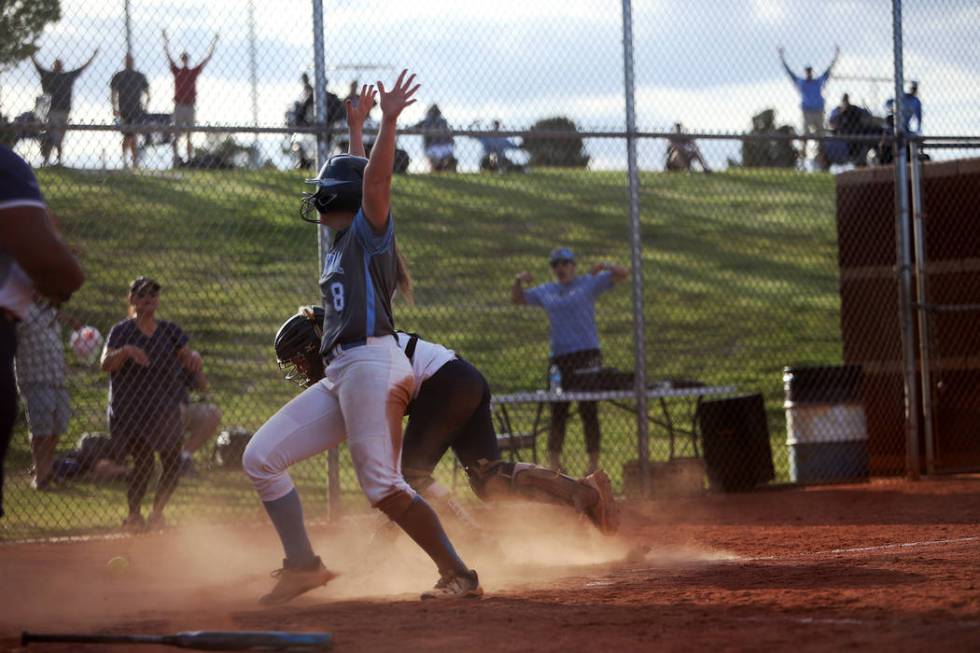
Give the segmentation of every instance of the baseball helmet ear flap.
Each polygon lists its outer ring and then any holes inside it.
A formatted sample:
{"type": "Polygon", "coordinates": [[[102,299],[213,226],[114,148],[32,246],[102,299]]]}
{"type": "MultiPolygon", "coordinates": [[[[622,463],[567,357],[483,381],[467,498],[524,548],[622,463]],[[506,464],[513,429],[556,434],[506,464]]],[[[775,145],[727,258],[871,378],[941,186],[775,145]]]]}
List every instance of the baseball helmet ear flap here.
{"type": "Polygon", "coordinates": [[[305,387],[317,382],[323,377],[323,362],[319,352],[323,321],[325,313],[321,306],[303,306],[282,325],[276,335],[274,346],[277,362],[286,379],[305,387]]]}
{"type": "Polygon", "coordinates": [[[301,208],[301,218],[306,221],[315,223],[319,222],[317,213],[324,213],[346,211],[357,211],[361,206],[364,172],[369,159],[350,155],[337,155],[332,157],[323,165],[316,178],[306,180],[307,184],[316,185],[316,191],[304,193],[301,208]]]}

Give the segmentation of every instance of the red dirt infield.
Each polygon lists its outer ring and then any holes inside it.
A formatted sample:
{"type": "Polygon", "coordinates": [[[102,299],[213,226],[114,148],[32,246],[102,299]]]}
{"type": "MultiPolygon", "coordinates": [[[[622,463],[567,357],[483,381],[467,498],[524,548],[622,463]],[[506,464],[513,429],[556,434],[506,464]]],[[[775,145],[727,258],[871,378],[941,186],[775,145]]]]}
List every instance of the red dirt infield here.
{"type": "MultiPolygon", "coordinates": [[[[165,634],[185,630],[269,630],[330,631],[337,651],[679,651],[980,650],[980,475],[910,482],[897,480],[625,504],[622,531],[611,539],[556,509],[510,505],[494,545],[480,547],[453,534],[463,557],[480,571],[486,595],[482,600],[421,603],[416,596],[435,581],[432,565],[404,537],[390,545],[369,540],[376,521],[355,517],[310,533],[326,564],[342,576],[286,606],[263,610],[254,601],[271,583],[267,575],[281,556],[270,527],[228,529],[211,526],[188,526],[158,535],[52,543],[19,543],[0,546],[0,651],[19,650],[20,631],[165,634]],[[115,574],[105,567],[112,556],[127,556],[130,568],[115,574]]],[[[166,651],[160,646],[30,645],[31,651],[166,651]]]]}

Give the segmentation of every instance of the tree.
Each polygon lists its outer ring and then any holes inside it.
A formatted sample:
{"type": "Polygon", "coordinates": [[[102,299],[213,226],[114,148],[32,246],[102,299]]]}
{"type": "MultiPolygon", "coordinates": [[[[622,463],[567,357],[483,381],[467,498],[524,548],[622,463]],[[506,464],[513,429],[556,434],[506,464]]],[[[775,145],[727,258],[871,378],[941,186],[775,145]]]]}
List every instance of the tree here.
{"type": "Polygon", "coordinates": [[[47,24],[59,20],[61,16],[60,0],[0,0],[0,71],[10,68],[35,53],[38,49],[35,43],[47,24]]]}
{"type": "Polygon", "coordinates": [[[540,120],[532,126],[529,133],[523,140],[523,148],[527,150],[530,156],[529,165],[534,166],[575,167],[587,167],[590,157],[583,153],[584,145],[574,122],[568,118],[559,116],[540,120]],[[565,138],[535,136],[535,132],[557,132],[569,132],[574,135],[565,138]]]}

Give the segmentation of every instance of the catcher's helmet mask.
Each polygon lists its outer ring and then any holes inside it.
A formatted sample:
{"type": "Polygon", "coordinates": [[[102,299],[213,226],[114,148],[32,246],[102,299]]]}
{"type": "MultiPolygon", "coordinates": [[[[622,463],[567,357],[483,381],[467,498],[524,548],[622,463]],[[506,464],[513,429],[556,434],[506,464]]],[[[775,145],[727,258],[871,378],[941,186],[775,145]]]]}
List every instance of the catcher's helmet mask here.
{"type": "Polygon", "coordinates": [[[364,171],[369,159],[351,155],[334,155],[323,165],[316,178],[304,180],[308,184],[317,186],[316,191],[303,193],[300,212],[301,219],[313,223],[319,223],[319,213],[358,211],[361,206],[364,171]]]}
{"type": "Polygon", "coordinates": [[[325,314],[323,308],[318,306],[303,306],[281,326],[277,333],[274,345],[278,366],[284,373],[285,379],[296,383],[302,387],[308,387],[323,378],[324,364],[319,352],[320,341],[322,337],[322,326],[325,314]]]}

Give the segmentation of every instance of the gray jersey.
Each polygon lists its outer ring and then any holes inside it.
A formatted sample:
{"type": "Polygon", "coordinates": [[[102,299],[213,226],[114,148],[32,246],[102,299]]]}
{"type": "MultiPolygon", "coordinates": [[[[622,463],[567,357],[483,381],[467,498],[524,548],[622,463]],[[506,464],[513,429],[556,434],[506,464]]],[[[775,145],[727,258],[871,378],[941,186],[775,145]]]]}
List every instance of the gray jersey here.
{"type": "Polygon", "coordinates": [[[389,214],[387,226],[383,234],[376,234],[360,209],[349,228],[337,234],[326,258],[320,280],[320,285],[325,313],[323,337],[320,352],[326,355],[335,345],[354,342],[369,337],[394,335],[394,321],[391,306],[391,299],[396,286],[397,264],[394,246],[394,233],[393,220],[389,214]]]}

